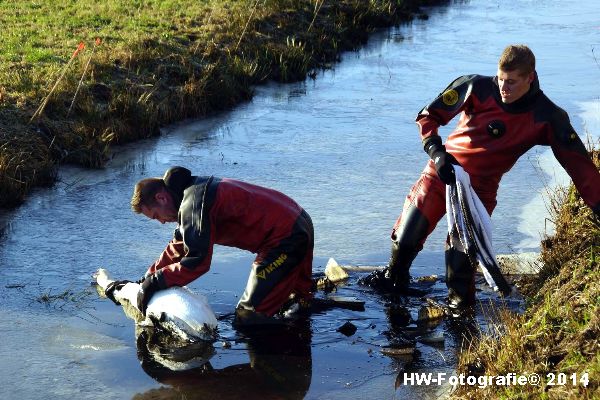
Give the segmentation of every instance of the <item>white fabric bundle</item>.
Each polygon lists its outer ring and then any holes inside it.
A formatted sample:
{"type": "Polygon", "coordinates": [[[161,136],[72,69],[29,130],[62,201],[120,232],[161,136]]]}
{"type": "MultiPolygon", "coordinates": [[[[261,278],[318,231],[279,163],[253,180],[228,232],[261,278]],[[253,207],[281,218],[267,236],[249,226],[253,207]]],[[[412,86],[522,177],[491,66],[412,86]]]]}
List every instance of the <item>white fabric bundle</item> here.
{"type": "Polygon", "coordinates": [[[471,186],[469,176],[462,167],[454,165],[456,184],[446,185],[446,204],[448,227],[451,244],[453,239],[458,239],[466,253],[470,255],[475,254],[480,267],[488,284],[495,290],[500,290],[505,296],[511,292],[511,288],[502,274],[496,261],[496,257],[492,245],[492,224],[490,216],[479,198],[471,186]]]}

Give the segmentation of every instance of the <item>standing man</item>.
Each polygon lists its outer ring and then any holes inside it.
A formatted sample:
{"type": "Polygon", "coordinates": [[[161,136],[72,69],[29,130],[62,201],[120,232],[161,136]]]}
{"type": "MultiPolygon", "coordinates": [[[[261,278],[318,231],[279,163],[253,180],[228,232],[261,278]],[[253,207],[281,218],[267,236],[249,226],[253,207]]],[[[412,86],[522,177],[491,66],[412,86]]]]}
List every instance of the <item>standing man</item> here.
{"type": "Polygon", "coordinates": [[[312,222],[308,214],[292,199],[278,191],[231,179],[192,175],[188,168],[174,167],[166,171],[164,178],[146,178],[136,184],[131,202],[133,211],[162,222],[177,222],[174,236],[160,256],[147,270],[138,301],[138,308],[144,313],[149,300],[155,292],[173,286],[182,286],[188,284],[209,270],[215,244],[240,248],[257,254],[253,264],[246,288],[238,304],[236,312],[236,324],[268,322],[269,318],[278,313],[291,296],[301,303],[312,298],[311,285],[314,234],[312,222]]]}
{"type": "MultiPolygon", "coordinates": [[[[460,164],[470,176],[471,184],[490,215],[495,207],[498,187],[503,174],[510,170],[519,157],[535,145],[549,145],[557,159],[570,176],[585,203],[600,217],[600,174],[591,160],[585,147],[570,123],[567,113],[550,101],[540,88],[535,68],[535,56],[526,45],[508,45],[500,57],[496,76],[465,75],[455,80],[430,104],[421,110],[416,118],[425,151],[431,158],[407,197],[401,214],[393,228],[391,257],[385,274],[367,278],[366,282],[372,284],[391,283],[395,291],[407,292],[410,266],[428,236],[445,213],[445,186],[455,181],[453,164],[460,164]],[[445,125],[460,113],[460,118],[455,129],[448,137],[444,146],[437,127],[445,125]]],[[[449,305],[457,307],[472,305],[475,301],[474,266],[459,243],[446,242],[446,280],[449,293],[449,305]]]]}

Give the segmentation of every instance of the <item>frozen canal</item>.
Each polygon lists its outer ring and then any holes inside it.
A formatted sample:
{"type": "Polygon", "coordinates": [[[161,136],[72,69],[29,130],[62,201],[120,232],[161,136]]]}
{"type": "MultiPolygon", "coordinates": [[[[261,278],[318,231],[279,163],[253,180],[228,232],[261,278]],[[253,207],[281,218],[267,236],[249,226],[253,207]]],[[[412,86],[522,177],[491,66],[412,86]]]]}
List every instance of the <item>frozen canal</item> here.
{"type": "MultiPolygon", "coordinates": [[[[526,43],[536,52],[541,90],[568,112],[578,133],[598,136],[600,108],[600,6],[596,0],[578,2],[497,0],[493,1],[463,1],[430,11],[430,19],[375,34],[362,50],[345,54],[333,70],[319,73],[316,80],[285,85],[273,84],[257,88],[253,101],[216,117],[165,128],[162,137],[116,149],[114,158],[103,171],[63,167],[56,187],[37,190],[24,206],[1,215],[0,272],[0,399],[53,399],[261,398],[354,399],[437,398],[436,389],[396,385],[402,371],[452,370],[460,337],[466,328],[450,320],[424,331],[411,321],[398,321],[386,300],[355,284],[355,275],[339,294],[358,297],[366,302],[366,312],[338,309],[312,316],[303,338],[283,357],[279,346],[292,340],[285,336],[247,341],[231,328],[228,318],[244,288],[253,254],[221,246],[215,250],[211,271],[190,286],[205,295],[219,316],[222,339],[216,345],[208,367],[170,373],[158,367],[143,337],[136,335],[132,321],[90,286],[92,272],[102,265],[121,279],[137,279],[162,251],[174,228],[132,214],[128,205],[134,183],[145,176],[160,176],[170,165],[185,165],[196,174],[237,178],[277,189],[296,199],[311,215],[316,228],[315,271],[321,271],[329,256],[350,264],[385,264],[389,250],[389,233],[409,189],[427,161],[414,121],[415,114],[450,82],[463,73],[495,74],[498,55],[508,43],[526,43]],[[420,339],[413,359],[383,356],[380,350],[404,332],[420,339]],[[286,394],[266,383],[275,370],[283,373],[286,394]],[[347,321],[358,327],[351,337],[336,330],[347,321]]],[[[544,205],[545,188],[565,176],[547,148],[538,148],[527,154],[503,180],[494,217],[494,242],[497,253],[537,251],[541,234],[550,230],[544,205]]],[[[413,265],[413,276],[443,274],[444,225],[442,221],[413,265]]],[[[438,280],[431,289],[430,296],[444,302],[445,285],[438,280]]],[[[413,320],[420,303],[414,299],[404,304],[413,320]]],[[[497,298],[482,286],[481,299],[497,298]]]]}

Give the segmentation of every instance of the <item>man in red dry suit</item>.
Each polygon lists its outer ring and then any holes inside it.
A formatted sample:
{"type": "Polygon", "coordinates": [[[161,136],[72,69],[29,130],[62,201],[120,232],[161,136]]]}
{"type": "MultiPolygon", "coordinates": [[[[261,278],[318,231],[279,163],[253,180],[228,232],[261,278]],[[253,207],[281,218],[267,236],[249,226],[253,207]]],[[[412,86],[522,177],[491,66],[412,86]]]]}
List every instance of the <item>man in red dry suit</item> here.
{"type": "Polygon", "coordinates": [[[141,285],[138,307],[144,313],[150,299],[155,292],[169,287],[186,285],[207,272],[210,267],[214,244],[240,248],[257,254],[253,264],[246,288],[238,304],[236,312],[236,323],[264,321],[279,312],[292,294],[296,301],[304,302],[312,299],[311,284],[314,234],[312,221],[306,211],[292,199],[278,191],[231,179],[205,176],[193,176],[187,168],[174,167],[166,171],[164,178],[146,178],[136,184],[131,202],[134,211],[161,222],[178,222],[173,238],[157,260],[148,269],[141,285]]]}
{"type": "MultiPolygon", "coordinates": [[[[495,207],[498,187],[503,174],[510,170],[519,157],[535,145],[550,146],[556,158],[569,174],[585,203],[600,217],[600,173],[591,160],[581,140],[571,125],[567,113],[550,101],[540,88],[535,68],[535,56],[526,45],[508,45],[500,57],[496,76],[465,75],[455,80],[430,104],[419,112],[416,119],[425,151],[431,159],[406,198],[402,212],[393,228],[391,257],[386,272],[366,277],[364,283],[406,293],[408,289],[410,266],[429,235],[446,212],[445,203],[445,187],[455,181],[453,164],[459,164],[469,175],[472,186],[490,215],[495,207]],[[458,124],[443,145],[437,129],[460,114],[458,124]]],[[[446,242],[446,276],[450,305],[457,307],[472,305],[475,301],[474,266],[461,246],[450,245],[446,242]]]]}

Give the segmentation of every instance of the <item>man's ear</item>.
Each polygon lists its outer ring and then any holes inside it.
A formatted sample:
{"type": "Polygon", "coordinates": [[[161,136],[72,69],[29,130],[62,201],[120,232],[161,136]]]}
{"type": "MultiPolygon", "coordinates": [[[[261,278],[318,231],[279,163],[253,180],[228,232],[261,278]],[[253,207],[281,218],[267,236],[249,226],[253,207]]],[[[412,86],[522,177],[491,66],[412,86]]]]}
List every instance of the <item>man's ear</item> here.
{"type": "Polygon", "coordinates": [[[528,75],[528,83],[530,84],[534,81],[535,77],[535,72],[530,72],[528,75]]]}
{"type": "Polygon", "coordinates": [[[169,201],[169,197],[168,193],[164,190],[161,190],[155,194],[154,198],[157,204],[159,204],[161,206],[165,206],[169,201]]]}

